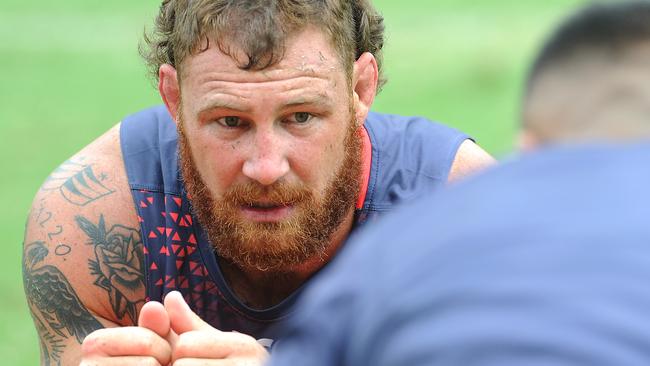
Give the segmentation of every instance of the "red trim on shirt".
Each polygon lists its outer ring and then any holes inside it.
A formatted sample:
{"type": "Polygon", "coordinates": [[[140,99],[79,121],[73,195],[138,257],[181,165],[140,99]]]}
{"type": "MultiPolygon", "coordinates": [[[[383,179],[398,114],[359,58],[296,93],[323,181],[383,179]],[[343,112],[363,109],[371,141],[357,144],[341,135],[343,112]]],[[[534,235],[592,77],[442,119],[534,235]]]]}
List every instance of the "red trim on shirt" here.
{"type": "Polygon", "coordinates": [[[356,205],[356,209],[362,209],[366,196],[369,183],[371,166],[372,151],[372,147],[370,139],[367,131],[364,125],[359,129],[362,141],[362,175],[360,191],[359,197],[356,205]]]}

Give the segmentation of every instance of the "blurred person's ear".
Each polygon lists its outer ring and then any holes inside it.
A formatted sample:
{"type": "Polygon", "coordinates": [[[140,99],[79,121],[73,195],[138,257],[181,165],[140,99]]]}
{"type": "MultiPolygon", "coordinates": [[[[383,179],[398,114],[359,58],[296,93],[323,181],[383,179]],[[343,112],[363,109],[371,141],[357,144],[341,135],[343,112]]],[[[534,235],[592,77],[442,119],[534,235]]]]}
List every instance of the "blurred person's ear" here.
{"type": "Polygon", "coordinates": [[[540,144],[539,139],[530,131],[526,129],[522,129],[518,132],[517,141],[517,149],[521,152],[529,152],[534,150],[538,148],[540,144]]]}
{"type": "Polygon", "coordinates": [[[178,122],[178,114],[180,106],[180,92],[176,69],[172,66],[168,64],[162,64],[159,69],[159,82],[158,86],[159,92],[170,115],[177,124],[178,122]]]}

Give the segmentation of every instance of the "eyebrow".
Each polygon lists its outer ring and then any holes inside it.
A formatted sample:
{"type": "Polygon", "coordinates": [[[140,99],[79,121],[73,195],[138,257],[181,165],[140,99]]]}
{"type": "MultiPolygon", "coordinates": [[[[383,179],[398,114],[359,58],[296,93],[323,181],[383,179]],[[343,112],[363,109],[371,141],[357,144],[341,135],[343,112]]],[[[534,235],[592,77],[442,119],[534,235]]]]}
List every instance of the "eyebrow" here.
{"type": "Polygon", "coordinates": [[[301,95],[289,99],[282,107],[282,108],[286,109],[303,105],[323,105],[321,106],[329,107],[333,105],[331,98],[325,93],[319,93],[317,94],[301,95]]]}
{"type": "Polygon", "coordinates": [[[210,99],[201,105],[199,109],[198,116],[211,111],[218,109],[225,109],[243,112],[251,112],[251,107],[235,102],[222,99],[210,99]]]}
{"type": "MultiPolygon", "coordinates": [[[[330,108],[334,105],[332,99],[325,93],[317,93],[319,94],[300,95],[288,99],[287,102],[281,105],[280,109],[289,109],[306,105],[318,105],[326,108],[330,108]]],[[[231,110],[246,113],[251,112],[252,108],[245,104],[227,100],[220,98],[214,98],[203,103],[199,109],[198,115],[201,116],[214,110],[221,109],[231,110]]]]}

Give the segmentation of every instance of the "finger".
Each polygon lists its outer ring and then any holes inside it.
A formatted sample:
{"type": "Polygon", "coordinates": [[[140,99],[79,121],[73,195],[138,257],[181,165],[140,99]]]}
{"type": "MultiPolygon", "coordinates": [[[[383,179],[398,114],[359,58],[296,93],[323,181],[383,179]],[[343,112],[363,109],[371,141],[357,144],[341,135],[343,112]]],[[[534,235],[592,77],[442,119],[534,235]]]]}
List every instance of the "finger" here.
{"type": "Polygon", "coordinates": [[[160,302],[150,301],[143,306],[140,312],[138,320],[138,326],[150,329],[161,337],[165,338],[170,330],[170,323],[168,314],[164,307],[160,302]]]}
{"type": "Polygon", "coordinates": [[[143,356],[125,356],[121,357],[112,357],[108,358],[104,357],[100,358],[83,359],[79,365],[80,366],[94,366],[98,365],[107,366],[124,366],[128,365],[149,366],[167,366],[167,364],[162,364],[157,360],[153,357],[143,356]]]}
{"type": "Polygon", "coordinates": [[[152,357],[162,365],[167,365],[171,358],[171,347],[167,341],[149,329],[140,327],[123,327],[119,328],[106,328],[95,331],[85,338],[82,345],[82,353],[85,359],[89,359],[107,356],[147,356],[152,357]]]}
{"type": "Polygon", "coordinates": [[[266,364],[263,362],[259,362],[255,360],[239,359],[206,359],[190,358],[186,358],[177,361],[173,363],[173,366],[237,366],[241,365],[250,366],[260,366],[266,364]]]}
{"type": "Polygon", "coordinates": [[[190,358],[214,359],[235,358],[245,357],[251,359],[264,360],[268,354],[264,348],[253,337],[240,333],[213,331],[191,331],[179,335],[179,338],[173,350],[172,359],[175,363],[179,359],[190,358]]]}
{"type": "Polygon", "coordinates": [[[165,308],[161,303],[154,301],[150,301],[144,305],[140,312],[138,323],[138,326],[146,328],[151,330],[168,341],[172,349],[178,337],[176,333],[172,330],[171,330],[169,317],[165,308]]]}
{"type": "Polygon", "coordinates": [[[189,308],[182,296],[178,291],[172,291],[165,296],[164,301],[164,306],[167,311],[169,317],[172,330],[179,335],[186,332],[196,330],[217,330],[205,322],[189,308]]]}
{"type": "Polygon", "coordinates": [[[154,301],[150,301],[144,305],[140,312],[138,323],[138,326],[146,328],[151,330],[167,340],[173,349],[173,347],[178,337],[178,336],[171,328],[168,313],[161,303],[154,301]]]}

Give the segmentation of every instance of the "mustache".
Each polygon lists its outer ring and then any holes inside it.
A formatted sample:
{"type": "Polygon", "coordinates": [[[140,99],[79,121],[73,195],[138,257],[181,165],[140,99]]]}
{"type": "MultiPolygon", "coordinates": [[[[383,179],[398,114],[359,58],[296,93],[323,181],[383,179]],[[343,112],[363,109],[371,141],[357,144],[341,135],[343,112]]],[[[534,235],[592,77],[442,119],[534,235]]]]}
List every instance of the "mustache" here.
{"type": "Polygon", "coordinates": [[[291,184],[284,182],[277,182],[271,185],[263,185],[252,182],[251,183],[239,184],[232,187],[223,195],[223,201],[235,206],[253,206],[258,205],[281,206],[290,205],[311,200],[313,196],[312,192],[301,185],[291,184]]]}

